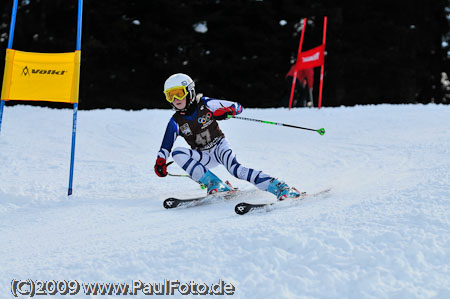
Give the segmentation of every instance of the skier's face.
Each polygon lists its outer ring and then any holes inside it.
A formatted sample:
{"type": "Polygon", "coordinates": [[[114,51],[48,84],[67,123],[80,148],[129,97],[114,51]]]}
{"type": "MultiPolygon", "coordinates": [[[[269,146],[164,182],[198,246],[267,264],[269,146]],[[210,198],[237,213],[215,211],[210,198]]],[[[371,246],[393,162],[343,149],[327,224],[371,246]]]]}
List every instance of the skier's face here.
{"type": "Polygon", "coordinates": [[[181,100],[175,99],[173,103],[173,104],[177,109],[181,109],[180,110],[185,108],[186,106],[186,97],[185,97],[181,100]]]}

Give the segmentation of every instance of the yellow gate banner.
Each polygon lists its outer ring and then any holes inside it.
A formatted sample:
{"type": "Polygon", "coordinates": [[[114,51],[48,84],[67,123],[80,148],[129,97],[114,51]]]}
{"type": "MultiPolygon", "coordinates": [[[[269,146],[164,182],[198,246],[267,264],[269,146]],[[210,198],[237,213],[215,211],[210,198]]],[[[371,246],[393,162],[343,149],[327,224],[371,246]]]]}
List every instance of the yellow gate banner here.
{"type": "Polygon", "coordinates": [[[11,49],[7,49],[4,76],[1,96],[1,100],[43,101],[73,103],[78,103],[80,70],[81,51],[65,53],[38,53],[18,51],[11,49]]]}

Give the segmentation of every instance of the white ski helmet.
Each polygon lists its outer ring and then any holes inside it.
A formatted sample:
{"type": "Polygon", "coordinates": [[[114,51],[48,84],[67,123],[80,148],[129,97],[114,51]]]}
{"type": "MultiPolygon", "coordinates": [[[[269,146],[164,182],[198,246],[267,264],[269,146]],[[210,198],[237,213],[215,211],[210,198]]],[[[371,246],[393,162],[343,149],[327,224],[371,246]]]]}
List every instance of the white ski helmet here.
{"type": "Polygon", "coordinates": [[[196,98],[195,88],[195,84],[193,80],[188,75],[181,73],[171,75],[165,82],[164,87],[164,93],[167,99],[174,109],[181,111],[186,111],[192,103],[196,98]],[[184,109],[177,109],[173,104],[174,98],[170,97],[168,91],[175,88],[180,87],[185,89],[187,97],[186,100],[186,105],[184,109]]]}

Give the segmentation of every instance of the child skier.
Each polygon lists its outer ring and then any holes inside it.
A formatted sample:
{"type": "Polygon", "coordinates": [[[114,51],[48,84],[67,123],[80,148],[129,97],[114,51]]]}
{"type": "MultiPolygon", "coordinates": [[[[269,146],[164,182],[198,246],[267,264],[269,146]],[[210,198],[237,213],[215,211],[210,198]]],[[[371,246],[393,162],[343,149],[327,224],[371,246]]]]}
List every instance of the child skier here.
{"type": "Polygon", "coordinates": [[[242,113],[242,107],[239,103],[204,97],[200,94],[196,95],[194,82],[188,75],[179,73],[171,76],[165,81],[164,92],[166,99],[176,111],[168,123],[162,143],[154,168],[156,174],[160,177],[165,177],[167,173],[167,161],[177,136],[181,135],[191,147],[191,149],[180,147],[175,148],[172,153],[173,160],[190,175],[192,179],[207,186],[208,195],[218,192],[231,191],[230,186],[226,184],[209,170],[221,163],[231,174],[237,178],[248,181],[260,189],[274,194],[278,200],[299,197],[300,193],[297,189],[291,188],[285,183],[260,171],[242,166],[237,160],[227,140],[218,125],[217,120],[225,120],[230,115],[236,115],[242,113]]]}

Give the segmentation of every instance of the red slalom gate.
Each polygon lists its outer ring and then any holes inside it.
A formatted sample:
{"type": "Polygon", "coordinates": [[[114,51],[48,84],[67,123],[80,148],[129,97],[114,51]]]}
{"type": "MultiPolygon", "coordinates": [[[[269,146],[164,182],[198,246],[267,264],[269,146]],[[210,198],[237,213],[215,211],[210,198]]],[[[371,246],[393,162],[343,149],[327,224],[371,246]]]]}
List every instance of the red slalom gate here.
{"type": "Polygon", "coordinates": [[[308,19],[304,18],[303,28],[301,36],[300,41],[298,52],[297,60],[296,64],[292,66],[290,70],[286,76],[293,76],[293,78],[290,96],[289,105],[289,109],[292,109],[292,104],[293,98],[298,72],[300,70],[318,67],[321,66],[320,84],[319,93],[318,107],[320,110],[322,103],[323,80],[324,66],[324,59],[326,38],[327,18],[325,15],[324,20],[323,41],[322,45],[319,46],[304,52],[301,51],[302,47],[307,20],[308,19]]]}

